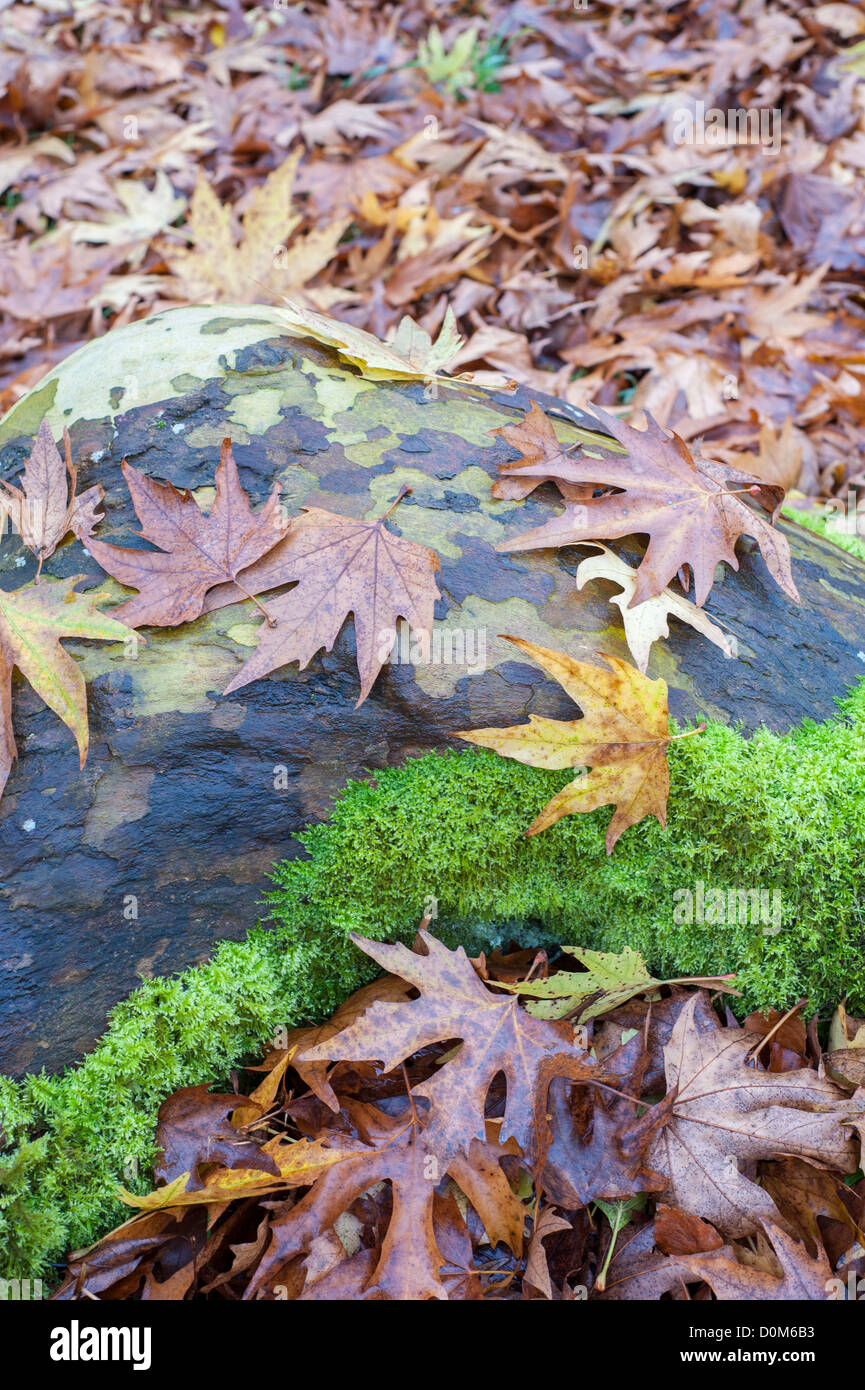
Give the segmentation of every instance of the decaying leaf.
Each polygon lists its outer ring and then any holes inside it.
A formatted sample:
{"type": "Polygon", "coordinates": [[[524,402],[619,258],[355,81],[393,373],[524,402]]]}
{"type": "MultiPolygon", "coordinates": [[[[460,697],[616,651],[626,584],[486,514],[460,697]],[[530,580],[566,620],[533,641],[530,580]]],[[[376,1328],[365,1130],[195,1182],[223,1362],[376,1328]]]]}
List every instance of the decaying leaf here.
{"type": "Polygon", "coordinates": [[[94,485],[76,497],[76,471],[72,463],[68,435],[64,433],[66,464],[62,460],[47,421],[43,418],[24,469],[20,488],[0,479],[0,539],[3,534],[3,524],[6,516],[18,531],[25,545],[42,561],[51,555],[61,540],[72,530],[81,540],[88,540],[102,515],[96,511],[105,492],[100,484],[94,485]]]}
{"type": "Polygon", "coordinates": [[[848,1132],[852,1117],[861,1114],[862,1106],[844,1098],[833,1084],[809,1070],[768,1073],[746,1062],[754,1037],[744,1029],[703,1028],[695,1017],[696,995],[681,1012],[665,1052],[667,1089],[675,1094],[670,1119],[654,1141],[646,1162],[666,1175],[670,1202],[708,1221],[729,1237],[747,1235],[766,1221],[779,1221],[779,1212],[766,1192],[755,1183],[757,1161],[782,1153],[825,1163],[843,1172],[853,1172],[857,1161],[856,1146],[848,1132]]]}
{"type": "Polygon", "coordinates": [[[567,504],[563,513],[546,524],[496,548],[507,552],[570,545],[585,541],[648,533],[651,540],[639,569],[630,608],[660,594],[685,565],[693,572],[697,606],[702,606],[712,586],[717,565],[723,562],[738,570],[735,542],[744,533],[757,540],[772,577],[795,602],[799,597],[791,575],[789,545],[784,534],[762,519],[742,498],[747,495],[776,517],[784,497],[783,488],[763,483],[700,455],[695,460],[679,435],[670,436],[647,414],[647,430],[639,431],[594,406],[594,414],[628,453],[626,458],[609,453],[602,459],[583,453],[519,467],[520,482],[533,476],[577,485],[592,484],[624,491],[567,504]]]}
{"type": "Polygon", "coordinates": [[[538,1118],[554,1075],[590,1081],[599,1075],[594,1063],[573,1041],[567,1025],[531,1019],[514,999],[497,996],[481,982],[462,948],[451,952],[426,931],[418,933],[429,954],[420,956],[400,944],[388,945],[353,936],[357,945],[387,970],[402,977],[420,991],[420,999],[404,1003],[374,1003],[363,1016],[333,1038],[301,1053],[302,1061],[378,1059],[388,1072],[419,1048],[437,1041],[459,1038],[462,1046],[434,1077],[413,1088],[413,1094],[429,1102],[430,1112],[423,1139],[428,1149],[444,1161],[466,1150],[473,1139],[485,1140],[484,1102],[493,1077],[502,1070],[508,1084],[501,1139],[514,1137],[529,1160],[535,1156],[538,1118]]]}
{"type": "Polygon", "coordinates": [[[680,1263],[695,1276],[706,1280],[719,1300],[826,1300],[833,1274],[825,1253],[821,1248],[813,1258],[805,1248],[769,1219],[764,1219],[763,1225],[772,1242],[781,1274],[758,1268],[739,1259],[735,1250],[729,1246],[699,1254],[678,1256],[680,1263]]]}
{"type": "Polygon", "coordinates": [[[669,779],[666,750],[671,738],[668,729],[667,685],[660,679],[652,681],[619,658],[601,654],[610,668],[609,672],[515,637],[506,637],[553,676],[584,711],[583,719],[565,722],[530,714],[530,723],[503,729],[492,728],[461,732],[456,736],[533,766],[555,769],[591,767],[592,771],[572,781],[553,798],[526,831],[527,836],[541,832],[569,813],[587,812],[612,803],[617,807],[607,830],[606,845],[608,855],[625,829],[651,814],[665,826],[669,779]]]}
{"type": "MultiPolygon", "coordinates": [[[[287,532],[280,511],[279,488],[276,484],[265,506],[257,513],[252,512],[247,495],[240,484],[229,438],[224,440],[215,477],[216,493],[210,512],[204,513],[189,491],[179,492],[172,484],[156,482],[123,460],[122,469],[143,529],[139,534],[162,549],[146,550],[121,547],[97,540],[89,541],[90,553],[114,579],[140,592],[115,611],[129,626],[173,626],[200,616],[207,592],[215,586],[231,580],[275,546],[287,532]]],[[[251,595],[252,591],[244,586],[237,596],[251,595]]]]}
{"type": "Polygon", "coordinates": [[[674,617],[694,628],[722,650],[728,659],[736,656],[734,641],[695,604],[667,587],[658,596],[644,600],[635,607],[630,607],[638,582],[638,572],[606,547],[596,542],[603,554],[584,559],[577,568],[576,581],[578,590],[593,579],[607,579],[620,586],[621,592],[610,599],[621,611],[625,637],[638,670],[645,674],[652,645],[661,638],[669,636],[669,617],[674,617]]]}
{"type": "Polygon", "coordinates": [[[63,636],[120,642],[132,636],[129,628],[113,617],[98,611],[94,597],[74,592],[74,587],[84,576],[80,575],[54,582],[42,580],[11,591],[0,591],[0,794],[5,784],[17,753],[12,726],[12,672],[16,667],[40,696],[74,734],[82,767],[86,759],[89,737],[85,681],[76,662],[61,646],[63,636]]]}

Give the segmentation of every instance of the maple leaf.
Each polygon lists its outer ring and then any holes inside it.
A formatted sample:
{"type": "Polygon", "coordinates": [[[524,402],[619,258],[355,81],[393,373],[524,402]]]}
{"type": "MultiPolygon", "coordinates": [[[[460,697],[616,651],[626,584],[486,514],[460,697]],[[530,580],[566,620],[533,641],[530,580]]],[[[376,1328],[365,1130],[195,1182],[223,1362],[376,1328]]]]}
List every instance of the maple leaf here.
{"type": "MultiPolygon", "coordinates": [[[[742,492],[751,496],[775,516],[784,498],[784,489],[761,482],[699,455],[695,461],[683,440],[673,433],[671,438],[647,412],[647,429],[640,432],[594,406],[594,413],[629,454],[624,458],[609,454],[604,458],[562,456],[555,468],[556,481],[621,488],[624,492],[567,504],[564,512],[546,524],[495,548],[507,552],[576,544],[585,541],[648,533],[651,540],[637,572],[637,582],[629,607],[661,594],[672,578],[687,565],[693,571],[697,606],[702,606],[713,584],[716,566],[725,560],[735,570],[740,566],[733,546],[741,534],[756,538],[772,577],[793,600],[800,601],[791,573],[789,545],[784,535],[766,522],[742,500],[742,492]]],[[[520,468],[519,478],[552,476],[552,466],[547,460],[520,468]]]]}
{"type": "MultiPolygon", "coordinates": [[[[204,514],[189,491],[180,492],[172,485],[155,482],[123,459],[122,470],[143,529],[138,534],[163,549],[154,551],[120,547],[97,540],[89,541],[90,552],[111,577],[140,592],[114,611],[131,626],[172,626],[199,617],[208,589],[232,579],[275,546],[287,531],[280,512],[278,483],[261,511],[254,514],[239,480],[230,439],[224,439],[215,476],[216,494],[211,510],[204,514]]],[[[251,590],[244,588],[238,596],[251,596],[251,590]]]]}
{"type": "Polygon", "coordinates": [[[719,1300],[826,1300],[833,1273],[824,1250],[820,1247],[813,1257],[804,1246],[793,1239],[771,1220],[763,1219],[763,1225],[773,1245],[776,1259],[782,1271],[780,1277],[774,1273],[738,1259],[736,1249],[729,1245],[700,1254],[678,1256],[679,1263],[694,1276],[707,1282],[719,1300]]]}
{"type": "MultiPolygon", "coordinates": [[[[519,460],[500,465],[500,477],[492,484],[491,495],[503,500],[522,500],[545,482],[555,482],[566,501],[580,502],[592,497],[594,489],[593,482],[569,482],[559,476],[560,464],[569,460],[572,446],[563,446],[559,440],[551,420],[536,402],[532,401],[528,412],[521,421],[495,429],[491,433],[500,436],[522,456],[519,460]]],[[[613,440],[602,433],[572,427],[578,442],[607,451],[615,447],[613,440]]]]}
{"type": "Polygon", "coordinates": [[[803,1157],[848,1173],[856,1168],[855,1143],[843,1132],[862,1107],[841,1098],[837,1088],[812,1070],[767,1073],[747,1063],[755,1038],[744,1029],[704,1027],[695,1018],[697,994],[683,1007],[664,1052],[667,1090],[675,1093],[669,1118],[647,1154],[647,1163],[665,1174],[672,1202],[678,1207],[710,1222],[729,1237],[751,1234],[762,1222],[780,1220],[778,1211],[768,1194],[751,1179],[757,1161],[783,1155],[803,1157]]]}
{"type": "Polygon", "coordinates": [[[607,671],[515,637],[506,638],[548,671],[584,710],[583,719],[566,722],[530,714],[529,723],[508,728],[488,728],[456,733],[458,737],[529,765],[555,769],[591,767],[593,771],[575,779],[554,796],[525,832],[529,837],[549,827],[566,814],[591,811],[612,803],[616,808],[605,837],[608,855],[625,829],[651,814],[665,827],[669,779],[666,750],[673,738],[668,731],[667,685],[662,679],[652,681],[621,659],[599,653],[611,669],[607,671]]]}
{"type": "Polygon", "coordinates": [[[575,1045],[568,1025],[531,1019],[515,999],[498,997],[481,982],[462,948],[450,951],[423,929],[418,933],[429,954],[421,956],[400,944],[388,945],[351,935],[356,944],[386,970],[403,978],[420,991],[420,998],[406,1003],[375,1002],[361,1017],[335,1037],[301,1053],[301,1061],[342,1060],[380,1060],[388,1072],[419,1049],[434,1042],[459,1038],[462,1044],[455,1056],[441,1067],[437,1075],[413,1088],[413,1096],[427,1099],[431,1109],[424,1133],[425,1146],[444,1161],[467,1149],[473,1139],[485,1139],[484,1106],[490,1083],[500,1071],[506,1076],[507,1096],[501,1133],[503,1141],[513,1136],[530,1162],[536,1154],[536,1138],[552,1077],[567,1076],[574,1080],[599,1079],[600,1074],[590,1057],[575,1045]]]}
{"type": "Polygon", "coordinates": [[[291,332],[312,338],[333,348],[360,371],[363,377],[373,380],[398,379],[435,379],[459,349],[463,341],[457,329],[453,310],[449,307],[438,335],[434,342],[426,331],[406,315],[402,320],[391,343],[384,343],[372,334],[305,306],[289,296],[283,294],[282,298],[287,307],[281,314],[291,332]]]}
{"type": "Polygon", "coordinates": [[[100,485],[94,485],[80,496],[76,496],[77,474],[72,463],[68,433],[64,430],[66,464],[62,461],[47,420],[43,418],[24,468],[20,489],[9,483],[0,481],[0,537],[2,537],[4,513],[18,530],[25,545],[38,557],[40,570],[42,561],[50,556],[67,533],[72,530],[81,540],[88,540],[102,515],[96,511],[105,492],[100,485]]]}
{"type": "Polygon", "coordinates": [[[50,708],[58,715],[75,736],[82,767],[86,759],[89,737],[85,681],[75,661],[59,644],[62,637],[122,641],[130,636],[130,629],[114,618],[98,611],[94,597],[73,592],[75,586],[84,576],[79,575],[55,582],[39,581],[12,591],[0,591],[0,790],[1,794],[17,752],[12,729],[12,671],[16,667],[50,708]]]}
{"type": "MultiPolygon", "coordinates": [[[[448,1295],[440,1272],[445,1260],[438,1247],[434,1222],[437,1162],[413,1109],[394,1117],[369,1104],[344,1098],[342,1112],[365,1141],[318,1177],[310,1192],[272,1223],[270,1243],[244,1296],[248,1299],[273,1280],[273,1274],[295,1255],[309,1248],[357,1199],[382,1180],[391,1183],[392,1213],[376,1266],[362,1296],[378,1295],[399,1300],[445,1299],[448,1295]]],[[[503,1184],[508,1193],[506,1201],[519,1207],[496,1161],[495,1150],[487,1155],[485,1143],[474,1143],[471,1156],[480,1162],[471,1175],[471,1199],[484,1223],[496,1228],[503,1184]],[[498,1180],[490,1182],[494,1170],[498,1180]]],[[[325,1130],[322,1137],[331,1136],[334,1147],[342,1143],[342,1129],[325,1130]]],[[[461,1184],[469,1165],[465,1165],[456,1181],[461,1184]]]]}
{"type": "MultiPolygon", "coordinates": [[[[430,641],[435,600],[440,596],[434,577],[440,566],[435,552],[386,530],[383,518],[370,522],[345,517],[317,508],[304,508],[278,547],[239,576],[246,591],[259,592],[296,581],[293,590],[268,600],[267,612],[271,625],[262,624],[256,650],[225,689],[227,694],[294,660],[303,668],[321,648],[330,650],[349,612],[353,614],[361,691],[356,705],[362,704],[390,653],[397,618],[406,618],[419,641],[430,641]]],[[[204,612],[237,600],[244,592],[228,585],[208,598],[204,612]]]]}
{"type": "Polygon", "coordinates": [[[635,607],[629,606],[638,585],[638,572],[599,542],[594,542],[603,553],[583,560],[577,568],[576,577],[577,588],[582,589],[585,583],[598,578],[609,580],[620,586],[621,592],[610,599],[621,611],[625,637],[638,670],[645,674],[652,645],[660,638],[669,636],[669,617],[673,616],[693,627],[722,650],[727,658],[734,658],[736,654],[731,638],[691,601],[666,588],[658,596],[644,600],[635,607]]]}
{"type": "Polygon", "coordinates": [[[287,251],[283,244],[303,220],[291,210],[291,198],[301,151],[296,151],[251,194],[242,221],[242,235],[239,245],[235,243],[230,206],[221,204],[201,169],[189,208],[186,227],[193,241],[192,250],[163,245],[161,249],[168,266],[181,282],[188,300],[245,303],[258,296],[268,277],[276,273],[288,284],[302,286],[329,263],[348,224],[347,218],[298,238],[287,251]]]}

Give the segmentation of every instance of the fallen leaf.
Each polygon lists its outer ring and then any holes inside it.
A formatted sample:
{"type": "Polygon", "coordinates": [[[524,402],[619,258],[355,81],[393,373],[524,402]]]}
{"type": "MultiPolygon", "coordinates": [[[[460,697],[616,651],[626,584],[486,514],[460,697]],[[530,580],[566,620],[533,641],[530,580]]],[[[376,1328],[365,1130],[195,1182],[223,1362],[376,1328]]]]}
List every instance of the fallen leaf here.
{"type": "Polygon", "coordinates": [[[467,1151],[472,1139],[485,1140],[484,1102],[493,1077],[501,1070],[507,1079],[507,1095],[501,1134],[503,1142],[512,1136],[530,1161],[535,1156],[537,1124],[552,1078],[558,1075],[586,1081],[599,1075],[586,1053],[574,1045],[568,1025],[532,1020],[514,999],[497,996],[481,982],[461,947],[451,952],[426,931],[419,932],[429,954],[421,956],[399,944],[388,945],[352,936],[357,945],[387,971],[400,976],[420,991],[420,999],[405,1003],[374,1003],[361,1018],[333,1038],[301,1054],[302,1061],[379,1059],[388,1072],[419,1048],[436,1041],[460,1038],[462,1045],[435,1077],[413,1088],[413,1095],[429,1101],[430,1113],[423,1135],[426,1147],[444,1161],[467,1151]]]}
{"type": "MultiPolygon", "coordinates": [[[[216,494],[211,510],[205,515],[189,491],[180,492],[171,484],[155,482],[124,460],[121,467],[143,530],[138,534],[163,549],[150,551],[116,546],[95,539],[88,543],[91,554],[115,580],[140,592],[114,611],[130,626],[173,626],[200,616],[207,592],[218,584],[233,580],[275,545],[287,533],[280,511],[278,483],[260,512],[254,514],[239,480],[230,439],[224,439],[215,478],[216,494]]],[[[237,596],[249,596],[252,591],[244,588],[237,596]]]]}
{"type": "Polygon", "coordinates": [[[696,995],[684,1006],[665,1050],[667,1091],[675,1093],[670,1116],[647,1154],[647,1163],[666,1174],[671,1203],[710,1222],[728,1237],[747,1235],[767,1221],[779,1221],[779,1212],[767,1193],[755,1183],[757,1161],[784,1154],[826,1163],[844,1173],[856,1169],[855,1145],[843,1130],[860,1107],[842,1098],[837,1088],[811,1070],[769,1074],[746,1062],[754,1037],[744,1029],[705,1028],[695,1020],[696,995]]]}
{"type": "Polygon", "coordinates": [[[16,667],[40,696],[74,734],[82,768],[87,755],[89,735],[85,681],[76,663],[59,642],[64,636],[121,642],[131,636],[130,629],[113,617],[98,611],[94,596],[73,592],[75,586],[84,576],[79,575],[55,582],[42,580],[11,591],[0,590],[0,714],[3,718],[0,733],[0,794],[5,785],[17,752],[12,729],[12,672],[16,667]]]}
{"type": "Polygon", "coordinates": [[[570,1016],[578,1024],[607,1013],[640,994],[653,994],[663,985],[684,984],[718,989],[733,993],[729,982],[736,976],[716,977],[681,977],[665,980],[657,979],[650,974],[641,953],[627,946],[622,953],[605,953],[577,946],[561,947],[563,952],[574,957],[587,968],[584,972],[560,970],[546,979],[531,980],[511,985],[502,983],[499,987],[509,989],[533,1000],[543,1000],[540,1004],[529,1003],[528,1009],[534,1016],[555,1019],[570,1016]]]}
{"type": "MultiPolygon", "coordinates": [[[[574,484],[590,483],[624,489],[621,493],[566,505],[564,513],[542,526],[495,548],[509,552],[576,544],[585,541],[649,533],[650,543],[637,572],[637,582],[629,608],[658,595],[685,565],[693,571],[697,606],[702,606],[713,584],[716,566],[723,561],[738,570],[734,546],[738,537],[746,533],[757,540],[773,578],[792,599],[799,600],[791,575],[789,545],[784,534],[767,523],[742,500],[743,493],[756,499],[775,516],[783,500],[784,489],[770,486],[701,456],[694,460],[683,441],[674,433],[671,439],[649,414],[647,430],[639,431],[594,406],[594,414],[628,452],[626,459],[610,454],[601,460],[587,455],[562,457],[555,471],[555,479],[574,484]]],[[[518,471],[521,480],[532,475],[545,478],[551,475],[551,466],[546,462],[524,466],[518,471]]]]}
{"type": "Polygon", "coordinates": [[[398,617],[408,620],[418,642],[430,641],[435,601],[440,596],[435,579],[440,564],[434,551],[388,532],[382,519],[370,522],[345,517],[317,508],[304,508],[300,517],[293,521],[282,543],[239,575],[238,583],[212,593],[205,603],[204,612],[235,601],[246,593],[261,592],[294,581],[295,588],[267,601],[268,622],[260,625],[257,649],[226,688],[227,694],[295,660],[303,669],[321,648],[330,650],[349,613],[353,614],[361,692],[356,705],[363,703],[392,648],[398,617]]]}
{"type": "Polygon", "coordinates": [[[816,1256],[810,1256],[805,1247],[794,1240],[770,1220],[764,1219],[764,1227],[772,1242],[776,1256],[782,1270],[781,1276],[757,1269],[736,1259],[736,1250],[730,1246],[700,1254],[679,1256],[679,1262],[696,1277],[703,1279],[710,1285],[717,1299],[724,1301],[735,1300],[824,1300],[828,1297],[832,1271],[822,1247],[816,1256]]]}
{"type": "Polygon", "coordinates": [[[530,714],[528,724],[503,729],[493,728],[459,732],[458,737],[530,765],[555,769],[591,767],[592,771],[574,780],[553,797],[525,833],[532,836],[554,824],[564,815],[587,812],[612,803],[617,807],[607,830],[606,845],[608,855],[625,829],[651,814],[665,826],[669,779],[666,750],[671,738],[668,729],[667,686],[663,680],[652,681],[619,658],[599,653],[611,669],[607,671],[515,637],[506,637],[557,679],[571,698],[585,709],[583,719],[564,722],[530,714]]]}
{"type": "Polygon", "coordinates": [[[449,308],[435,342],[427,332],[407,316],[402,319],[396,334],[391,343],[385,343],[363,330],[306,307],[289,296],[283,295],[282,299],[288,307],[280,312],[290,332],[311,338],[332,347],[367,378],[373,380],[398,379],[436,379],[456,353],[463,341],[457,330],[454,312],[449,308]]]}
{"type": "Polygon", "coordinates": [[[94,485],[80,496],[76,496],[76,473],[71,461],[68,436],[65,440],[67,459],[65,467],[56,446],[47,420],[43,419],[24,469],[20,489],[0,479],[0,538],[2,538],[4,513],[18,531],[25,545],[42,561],[50,556],[64,536],[72,531],[82,540],[88,540],[102,515],[96,511],[105,493],[101,485],[94,485]]]}
{"type": "Polygon", "coordinates": [[[658,596],[644,600],[635,607],[630,606],[638,584],[638,572],[599,542],[594,542],[603,553],[583,560],[577,568],[576,577],[577,588],[582,589],[585,583],[598,578],[609,580],[620,586],[621,592],[610,599],[621,611],[625,637],[638,670],[645,674],[652,645],[661,638],[669,636],[669,617],[674,617],[694,628],[722,650],[726,658],[736,658],[735,642],[700,609],[688,599],[676,594],[668,586],[658,596]]]}

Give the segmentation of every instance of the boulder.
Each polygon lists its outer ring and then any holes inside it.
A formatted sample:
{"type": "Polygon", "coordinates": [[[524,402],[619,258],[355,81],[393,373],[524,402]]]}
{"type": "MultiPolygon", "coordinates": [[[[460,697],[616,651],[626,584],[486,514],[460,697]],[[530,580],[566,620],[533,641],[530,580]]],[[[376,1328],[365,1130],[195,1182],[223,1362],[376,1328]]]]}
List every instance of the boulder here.
{"type": "MultiPolygon", "coordinates": [[[[0,423],[0,476],[15,477],[44,414],[57,437],[68,427],[83,487],[99,481],[106,491],[102,538],[134,545],[136,521],[119,466],[124,457],[152,476],[192,489],[207,506],[221,439],[230,434],[243,486],[260,503],[278,479],[288,509],[310,504],[355,517],[380,517],[405,483],[412,489],[387,521],[397,533],[436,549],[441,562],[438,628],[445,636],[429,665],[387,664],[360,709],[352,624],[302,672],[293,664],[224,698],[221,693],[250,652],[260,615],[248,601],[218,610],[178,629],[146,631],[147,647],[68,642],[88,678],[91,747],[82,771],[71,735],[24,682],[16,680],[12,706],[20,756],[0,804],[0,1068],[15,1073],[45,1065],[52,1071],[77,1058],[103,1030],[108,1010],[144,977],[172,972],[204,958],[221,937],[240,937],[254,921],[272,862],[302,853],[294,834],[324,816],[345,781],[432,748],[462,747],[453,730],[521,721],[530,712],[573,718],[568,698],[497,636],[508,632],[589,660],[599,651],[628,656],[611,585],[600,580],[577,592],[573,575],[583,550],[498,554],[494,545],[550,518],[557,497],[549,488],[520,503],[492,500],[489,482],[513,452],[493,430],[520,417],[533,399],[554,413],[566,443],[588,419],[567,405],[527,390],[499,394],[459,385],[367,381],[326,347],[285,334],[277,309],[219,307],[172,310],[96,339],[53,370],[0,423]]],[[[799,527],[781,523],[790,538],[802,606],[793,605],[773,583],[759,553],[740,543],[741,569],[720,572],[706,610],[738,638],[736,661],[675,620],[669,640],[655,646],[648,672],[669,682],[671,711],[680,721],[709,718],[784,731],[807,717],[822,721],[865,668],[865,565],[799,527]]],[[[125,594],[72,539],[45,563],[50,576],[79,575],[113,601],[125,594]]],[[[0,550],[0,584],[8,589],[34,576],[35,561],[14,536],[0,550]]]]}

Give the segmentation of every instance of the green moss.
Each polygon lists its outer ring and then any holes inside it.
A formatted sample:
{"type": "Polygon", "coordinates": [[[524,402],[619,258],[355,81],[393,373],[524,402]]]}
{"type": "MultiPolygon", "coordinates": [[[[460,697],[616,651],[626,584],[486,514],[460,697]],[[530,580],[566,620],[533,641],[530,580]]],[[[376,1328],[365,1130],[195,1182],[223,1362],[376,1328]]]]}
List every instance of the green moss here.
{"type": "Polygon", "coordinates": [[[348,786],[328,821],[302,836],[309,857],[277,866],[269,899],[273,930],[254,929],[245,942],[221,944],[210,962],[174,978],[149,981],[114,1011],[107,1032],[93,1053],[61,1077],[31,1076],[18,1083],[0,1079],[0,1274],[7,1277],[46,1276],[65,1248],[84,1245],[126,1214],[113,1197],[119,1180],[140,1191],[149,1185],[156,1111],[163,1097],[182,1085],[227,1081],[229,1069],[259,1051],[277,1027],[324,1016],[375,969],[346,939],[352,929],[378,938],[410,938],[424,909],[437,900],[436,933],[471,950],[517,935],[522,941],[574,941],[604,949],[639,948],[656,974],[739,972],[744,1008],[782,1006],[807,993],[813,1004],[833,1004],[846,993],[851,1011],[865,1011],[865,681],[832,722],[806,725],[783,738],[761,731],[749,739],[721,724],[670,747],[671,789],[667,832],[650,819],[627,831],[609,858],[602,843],[610,809],[568,819],[530,841],[521,832],[568,775],[532,769],[479,750],[421,757],[348,786]],[[677,925],[677,892],[712,889],[777,891],[780,917],[765,924],[677,925]]]}
{"type": "Polygon", "coordinates": [[[857,534],[849,533],[836,529],[830,529],[830,522],[839,520],[837,512],[828,510],[820,511],[800,510],[788,504],[781,509],[785,517],[826,539],[860,559],[865,560],[865,541],[857,534]]]}

